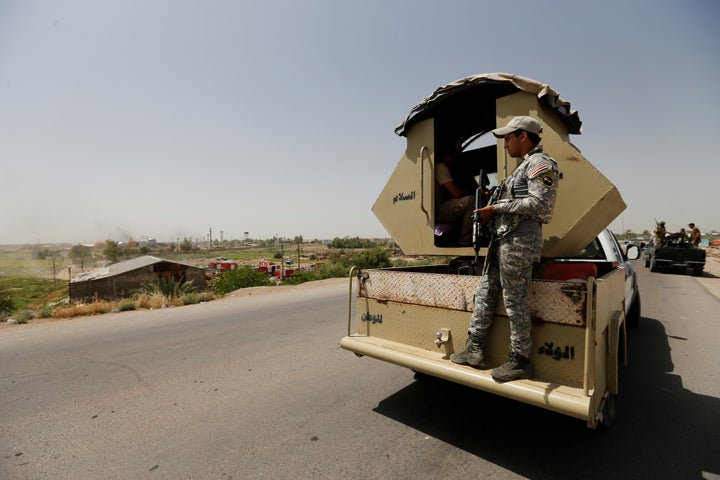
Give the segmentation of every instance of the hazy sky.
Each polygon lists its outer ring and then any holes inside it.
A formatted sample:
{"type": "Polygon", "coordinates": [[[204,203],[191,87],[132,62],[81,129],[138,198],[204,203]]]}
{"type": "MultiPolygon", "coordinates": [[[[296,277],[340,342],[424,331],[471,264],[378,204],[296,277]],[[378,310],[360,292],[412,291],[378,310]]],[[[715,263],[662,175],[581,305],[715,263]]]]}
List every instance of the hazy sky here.
{"type": "Polygon", "coordinates": [[[101,240],[205,238],[212,227],[213,238],[273,237],[327,238],[389,236],[369,210],[405,149],[405,138],[394,135],[394,128],[416,104],[438,87],[471,74],[507,71],[549,84],[580,113],[584,134],[571,138],[589,160],[619,188],[629,208],[611,225],[616,231],[653,229],[655,217],[675,230],[693,220],[703,230],[720,229],[719,200],[720,154],[713,151],[720,134],[720,4],[717,0],[499,1],[323,0],[289,1],[153,0],[0,0],[0,244],[91,242],[101,240]]]}

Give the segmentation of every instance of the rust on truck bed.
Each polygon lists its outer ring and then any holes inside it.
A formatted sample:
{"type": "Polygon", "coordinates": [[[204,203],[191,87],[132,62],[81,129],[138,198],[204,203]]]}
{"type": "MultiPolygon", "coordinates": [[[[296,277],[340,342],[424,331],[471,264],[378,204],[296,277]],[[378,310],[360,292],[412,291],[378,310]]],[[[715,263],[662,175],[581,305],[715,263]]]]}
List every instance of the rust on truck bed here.
{"type": "MultiPolygon", "coordinates": [[[[468,312],[472,311],[474,293],[479,281],[479,276],[416,272],[391,269],[365,269],[359,274],[360,284],[358,296],[383,301],[388,301],[468,312]]],[[[530,313],[534,323],[553,323],[583,327],[586,320],[585,316],[587,295],[585,282],[569,282],[549,280],[532,281],[529,296],[530,313]]],[[[507,317],[503,303],[498,301],[495,314],[507,317]]]]}

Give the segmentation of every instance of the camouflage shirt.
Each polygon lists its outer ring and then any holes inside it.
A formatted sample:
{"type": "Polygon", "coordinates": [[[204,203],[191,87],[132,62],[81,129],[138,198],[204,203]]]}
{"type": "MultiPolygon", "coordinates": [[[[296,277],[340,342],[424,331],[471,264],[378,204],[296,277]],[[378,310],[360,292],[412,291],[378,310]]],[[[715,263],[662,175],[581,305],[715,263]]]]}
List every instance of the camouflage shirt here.
{"type": "Polygon", "coordinates": [[[496,232],[500,237],[522,231],[541,231],[540,225],[551,221],[556,198],[559,179],[559,173],[556,161],[544,152],[542,146],[538,145],[526,155],[521,163],[502,183],[498,188],[497,199],[494,203],[496,232]]]}

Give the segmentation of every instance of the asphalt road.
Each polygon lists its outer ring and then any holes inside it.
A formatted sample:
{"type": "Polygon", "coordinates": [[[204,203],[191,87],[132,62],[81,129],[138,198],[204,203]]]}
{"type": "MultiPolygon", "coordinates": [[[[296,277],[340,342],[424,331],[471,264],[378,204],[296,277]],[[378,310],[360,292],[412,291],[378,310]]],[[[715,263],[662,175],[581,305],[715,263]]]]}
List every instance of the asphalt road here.
{"type": "Polygon", "coordinates": [[[630,333],[630,365],[622,371],[617,423],[610,431],[590,431],[581,421],[446,382],[414,380],[410,371],[368,358],[357,358],[337,345],[346,331],[347,284],[343,281],[216,301],[203,305],[146,312],[130,312],[0,329],[0,479],[393,479],[467,478],[596,479],[720,479],[720,327],[720,302],[692,276],[651,273],[638,262],[643,308],[639,329],[630,333]]]}

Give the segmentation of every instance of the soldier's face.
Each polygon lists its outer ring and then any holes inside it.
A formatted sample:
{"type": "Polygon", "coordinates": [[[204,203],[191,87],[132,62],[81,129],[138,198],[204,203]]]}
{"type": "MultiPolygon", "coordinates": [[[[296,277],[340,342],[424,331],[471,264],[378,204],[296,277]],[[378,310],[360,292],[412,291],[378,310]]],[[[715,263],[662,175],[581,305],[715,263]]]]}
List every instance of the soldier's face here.
{"type": "Polygon", "coordinates": [[[527,137],[527,135],[524,131],[519,133],[511,133],[507,134],[504,138],[504,147],[507,151],[508,155],[513,158],[519,158],[524,155],[523,148],[523,137],[527,137]]]}

